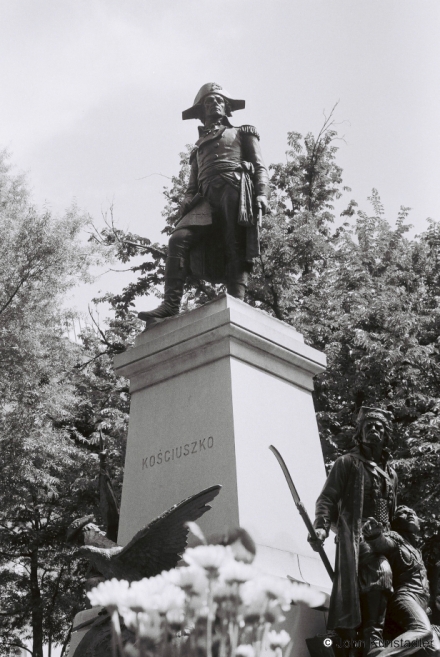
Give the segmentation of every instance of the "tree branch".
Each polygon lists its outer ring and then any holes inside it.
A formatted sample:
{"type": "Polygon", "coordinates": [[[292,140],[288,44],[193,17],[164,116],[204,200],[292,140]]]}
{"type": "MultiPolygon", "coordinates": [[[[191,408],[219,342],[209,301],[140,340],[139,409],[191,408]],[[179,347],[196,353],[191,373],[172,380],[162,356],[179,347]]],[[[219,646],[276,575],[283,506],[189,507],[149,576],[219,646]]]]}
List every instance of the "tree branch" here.
{"type": "Polygon", "coordinates": [[[18,647],[27,652],[31,654],[29,655],[33,655],[33,654],[32,650],[31,650],[22,644],[20,643],[10,643],[9,646],[14,647],[18,647]]]}

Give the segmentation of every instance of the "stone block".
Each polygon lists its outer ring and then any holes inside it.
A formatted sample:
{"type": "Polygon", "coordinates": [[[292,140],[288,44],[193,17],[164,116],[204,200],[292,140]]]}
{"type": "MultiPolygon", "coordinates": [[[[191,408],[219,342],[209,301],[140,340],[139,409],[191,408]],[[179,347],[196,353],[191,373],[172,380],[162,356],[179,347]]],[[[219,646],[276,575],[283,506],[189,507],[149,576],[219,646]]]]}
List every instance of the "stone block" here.
{"type": "MultiPolygon", "coordinates": [[[[283,455],[302,500],[313,518],[315,501],[326,478],[312,398],[313,376],[325,369],[325,356],[305,344],[301,335],[291,327],[228,295],[224,295],[200,308],[166,320],[138,336],[134,347],[115,357],[115,371],[130,379],[131,405],[118,543],[125,545],[142,526],[184,498],[214,484],[222,484],[222,490],[199,524],[208,535],[238,524],[251,533],[258,546],[257,565],[269,573],[283,577],[287,575],[329,591],[330,581],[320,560],[307,543],[307,532],[295,507],[281,470],[268,445],[274,444],[283,455]]],[[[328,540],[330,560],[334,546],[328,540]]]]}

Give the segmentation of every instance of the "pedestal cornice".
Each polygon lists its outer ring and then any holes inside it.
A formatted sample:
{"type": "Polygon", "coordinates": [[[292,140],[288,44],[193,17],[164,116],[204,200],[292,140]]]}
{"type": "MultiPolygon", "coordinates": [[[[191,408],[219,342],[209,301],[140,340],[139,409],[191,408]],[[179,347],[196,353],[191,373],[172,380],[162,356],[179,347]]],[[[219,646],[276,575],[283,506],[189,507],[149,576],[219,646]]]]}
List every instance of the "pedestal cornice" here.
{"type": "Polygon", "coordinates": [[[304,344],[302,335],[290,326],[228,295],[223,296],[190,312],[165,320],[137,337],[134,347],[115,357],[115,369],[118,374],[129,377],[131,381],[130,391],[134,392],[223,358],[232,357],[294,384],[309,391],[313,389],[313,376],[323,371],[327,365],[324,354],[304,344]]]}

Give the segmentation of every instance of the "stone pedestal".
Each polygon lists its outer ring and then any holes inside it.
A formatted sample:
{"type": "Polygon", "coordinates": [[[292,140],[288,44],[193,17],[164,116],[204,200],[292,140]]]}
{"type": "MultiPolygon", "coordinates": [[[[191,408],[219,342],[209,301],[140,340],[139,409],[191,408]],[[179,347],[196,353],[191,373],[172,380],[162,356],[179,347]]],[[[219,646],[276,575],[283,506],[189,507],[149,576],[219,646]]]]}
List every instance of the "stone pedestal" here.
{"type": "Polygon", "coordinates": [[[126,544],[136,532],[155,517],[186,497],[217,483],[223,487],[212,508],[199,523],[208,535],[239,524],[250,532],[257,544],[259,565],[267,572],[284,577],[288,575],[329,591],[330,580],[318,556],[310,548],[305,527],[295,507],[279,464],[268,448],[273,443],[283,455],[302,500],[313,518],[315,501],[326,478],[312,398],[313,376],[325,369],[325,355],[305,345],[301,335],[289,326],[225,294],[200,308],[167,320],[139,335],[133,348],[115,358],[116,373],[129,378],[132,397],[119,531],[119,544],[126,544]]]}
{"type": "Polygon", "coordinates": [[[80,612],[76,614],[74,620],[73,625],[73,629],[70,641],[69,651],[69,655],[73,657],[76,649],[83,638],[88,631],[90,626],[86,625],[85,627],[75,631],[75,628],[80,626],[84,623],[94,621],[100,612],[100,608],[92,608],[80,612]]]}

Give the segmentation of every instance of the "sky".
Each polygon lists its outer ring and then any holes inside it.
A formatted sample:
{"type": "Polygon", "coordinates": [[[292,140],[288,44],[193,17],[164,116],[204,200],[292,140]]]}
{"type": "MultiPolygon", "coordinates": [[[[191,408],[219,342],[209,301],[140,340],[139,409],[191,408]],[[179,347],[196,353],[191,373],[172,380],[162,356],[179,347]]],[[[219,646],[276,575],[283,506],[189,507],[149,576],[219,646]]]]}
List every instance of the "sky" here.
{"type": "MultiPolygon", "coordinates": [[[[191,106],[198,89],[209,80],[220,84],[235,97],[246,99],[246,109],[233,114],[234,125],[249,123],[257,127],[266,164],[285,161],[288,131],[317,133],[334,105],[340,137],[337,161],[344,171],[344,184],[351,187],[338,207],[341,211],[352,197],[365,210],[372,187],[378,188],[389,219],[394,220],[401,205],[412,207],[410,218],[415,233],[425,230],[427,216],[440,220],[438,181],[440,166],[440,91],[440,3],[436,0],[169,0],[0,0],[0,44],[2,101],[0,105],[0,146],[9,150],[16,170],[27,172],[36,205],[48,207],[60,216],[73,200],[100,225],[112,204],[117,225],[156,241],[162,238],[163,187],[178,170],[179,152],[197,139],[197,121],[181,121],[181,111],[191,106]]],[[[98,290],[118,291],[134,277],[130,273],[102,273],[94,285],[77,290],[72,302],[82,311],[98,290]]]]}

